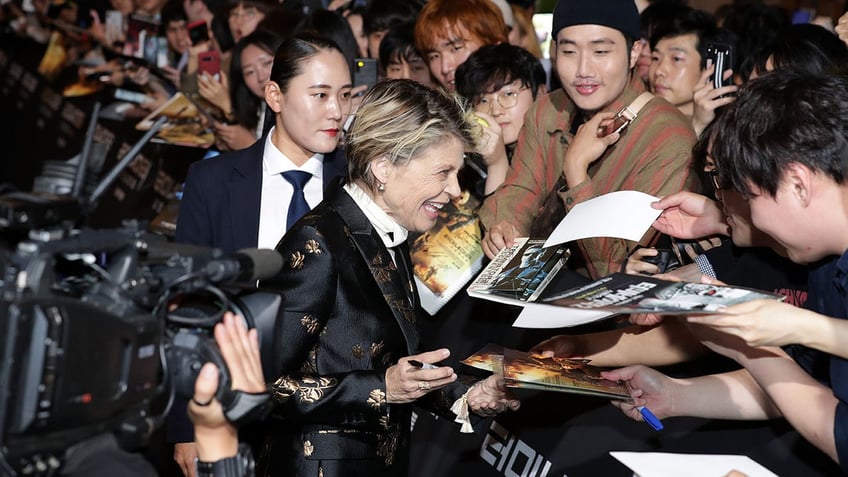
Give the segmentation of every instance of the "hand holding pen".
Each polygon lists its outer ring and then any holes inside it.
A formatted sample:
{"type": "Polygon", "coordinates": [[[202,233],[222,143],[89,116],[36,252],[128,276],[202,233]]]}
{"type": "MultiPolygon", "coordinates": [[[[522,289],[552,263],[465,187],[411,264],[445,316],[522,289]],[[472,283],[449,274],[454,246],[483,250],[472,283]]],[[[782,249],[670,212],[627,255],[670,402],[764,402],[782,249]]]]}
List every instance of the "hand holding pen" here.
{"type": "Polygon", "coordinates": [[[676,384],[675,380],[649,367],[638,365],[614,370],[601,372],[605,379],[624,382],[630,391],[630,401],[618,400],[611,403],[619,408],[631,419],[644,421],[654,429],[658,431],[663,429],[663,424],[657,415],[666,416],[674,415],[672,410],[673,396],[676,384]]]}
{"type": "Polygon", "coordinates": [[[386,371],[386,398],[388,403],[401,403],[412,402],[428,393],[441,388],[455,381],[457,377],[452,368],[447,366],[437,366],[431,363],[437,363],[447,358],[450,354],[449,350],[443,348],[402,358],[397,363],[386,371]]]}

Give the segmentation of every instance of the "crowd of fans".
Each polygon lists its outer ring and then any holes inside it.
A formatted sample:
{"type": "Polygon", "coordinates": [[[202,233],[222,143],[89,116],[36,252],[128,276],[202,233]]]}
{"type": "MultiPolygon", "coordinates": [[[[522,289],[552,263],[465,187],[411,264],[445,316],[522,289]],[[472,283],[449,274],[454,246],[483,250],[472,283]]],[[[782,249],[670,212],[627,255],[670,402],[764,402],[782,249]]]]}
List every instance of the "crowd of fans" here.
{"type": "MultiPolygon", "coordinates": [[[[126,117],[143,118],[179,91],[212,113],[204,120],[216,139],[212,151],[225,154],[190,167],[175,240],[234,251],[246,247],[277,247],[292,266],[263,285],[299,296],[284,303],[286,323],[278,328],[293,346],[282,353],[284,375],[267,377],[279,402],[264,461],[268,475],[404,475],[409,423],[404,405],[417,400],[444,414],[457,398],[483,416],[518,408],[499,383],[460,384],[450,367],[412,370],[411,362],[440,362],[448,350],[421,352],[413,326],[387,330],[381,320],[415,323],[416,293],[394,298],[384,287],[375,300],[355,296],[356,282],[391,261],[388,273],[403,275],[406,232],[426,232],[446,202],[462,195],[456,176],[463,163],[486,172],[465,187],[480,197],[481,248],[490,259],[520,236],[545,237],[575,205],[616,190],[638,190],[660,198],[661,217],[639,242],[603,237],[576,240],[568,267],[594,280],[618,271],[694,281],[715,281],[787,294],[788,303],[758,302],[730,307],[729,314],[683,319],[634,314],[631,324],[595,334],[555,336],[533,348],[541,354],[587,357],[600,366],[619,367],[604,376],[628,382],[633,400],[616,404],[636,421],[646,405],[660,417],[684,415],[726,419],[783,418],[844,469],[848,469],[848,369],[843,338],[848,310],[844,280],[848,211],[848,12],[794,11],[755,1],[737,1],[709,12],[690,7],[685,0],[558,0],[545,31],[536,30],[533,2],[489,0],[109,0],[108,4],[36,0],[4,2],[0,18],[7,31],[49,46],[38,70],[46,77],[105,83],[147,95],[126,117]],[[726,373],[675,380],[647,367],[676,364],[712,353],[730,357],[739,367],[726,373]],[[336,213],[349,221],[338,193],[350,195],[381,239],[364,245],[353,223],[334,222],[336,213]],[[360,62],[374,58],[381,86],[355,83],[360,62]],[[674,268],[651,261],[665,248],[678,256],[674,268]],[[355,444],[328,436],[350,431],[370,436],[355,444]],[[619,112],[628,111],[626,128],[604,133],[619,112]],[[333,255],[348,257],[350,271],[328,262],[333,255]],[[372,262],[359,263],[345,255],[355,247],[372,262]],[[355,472],[349,460],[377,458],[355,472]],[[332,180],[347,176],[348,183],[333,193],[332,180]],[[406,104],[415,97],[437,111],[406,104]],[[329,235],[350,236],[348,248],[329,235]],[[717,60],[716,48],[730,53],[717,60]]],[[[186,475],[192,475],[197,451],[190,432],[177,432],[175,457],[186,475]]]]}

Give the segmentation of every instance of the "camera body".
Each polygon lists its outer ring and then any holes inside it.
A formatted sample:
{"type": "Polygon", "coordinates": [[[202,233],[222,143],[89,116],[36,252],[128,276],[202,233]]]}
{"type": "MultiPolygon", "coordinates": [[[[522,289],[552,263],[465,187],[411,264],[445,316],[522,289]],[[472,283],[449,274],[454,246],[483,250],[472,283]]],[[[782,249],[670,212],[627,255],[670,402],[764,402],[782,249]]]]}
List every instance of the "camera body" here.
{"type": "MultiPolygon", "coordinates": [[[[253,327],[253,316],[263,316],[265,330],[273,329],[281,299],[272,293],[253,298],[256,276],[245,281],[251,285],[244,301],[231,290],[225,291],[218,285],[243,280],[238,257],[231,258],[214,249],[174,244],[131,226],[116,230],[55,232],[36,231],[9,251],[0,246],[0,429],[0,475],[50,475],[61,467],[73,445],[111,432],[126,449],[142,446],[161,422],[174,395],[190,398],[201,366],[210,361],[219,367],[219,387],[215,395],[232,421],[247,420],[266,410],[238,403],[241,394],[231,390],[230,376],[211,331],[227,310],[236,310],[253,327]]],[[[272,354],[270,343],[263,350],[263,358],[272,354]]]]}

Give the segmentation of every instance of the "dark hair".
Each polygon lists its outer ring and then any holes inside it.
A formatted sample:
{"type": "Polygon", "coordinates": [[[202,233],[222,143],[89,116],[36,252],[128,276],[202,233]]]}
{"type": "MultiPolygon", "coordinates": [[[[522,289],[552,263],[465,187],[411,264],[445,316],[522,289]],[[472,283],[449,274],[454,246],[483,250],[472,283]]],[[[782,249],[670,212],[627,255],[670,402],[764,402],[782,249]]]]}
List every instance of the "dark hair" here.
{"type": "Polygon", "coordinates": [[[226,4],[222,4],[214,14],[210,26],[212,33],[222,52],[230,51],[234,46],[235,42],[230,31],[228,21],[228,13],[230,9],[230,6],[226,4]]]}
{"type": "Polygon", "coordinates": [[[706,53],[706,49],[705,45],[711,41],[715,41],[718,36],[718,29],[713,16],[708,13],[701,10],[693,9],[687,7],[681,11],[669,21],[656,25],[649,39],[652,51],[660,40],[690,34],[694,34],[696,38],[696,43],[695,47],[701,58],[701,67],[705,67],[706,53]]]}
{"type": "Polygon", "coordinates": [[[225,10],[227,14],[225,18],[229,16],[229,12],[240,5],[246,8],[253,7],[265,15],[279,4],[273,0],[229,0],[225,10]]]}
{"type": "Polygon", "coordinates": [[[258,29],[249,35],[241,39],[233,49],[231,58],[230,71],[230,96],[232,104],[233,114],[238,123],[248,128],[256,128],[258,121],[257,112],[265,98],[258,98],[251,92],[245,83],[242,72],[241,54],[246,47],[252,45],[257,47],[269,54],[273,57],[283,40],[280,36],[268,31],[258,29]]]}
{"type": "Polygon", "coordinates": [[[735,34],[737,38],[734,58],[733,72],[743,78],[748,78],[755,67],[756,52],[761,48],[772,43],[783,30],[790,25],[789,16],[782,8],[752,2],[734,8],[726,17],[723,27],[735,34]]]}
{"type": "Polygon", "coordinates": [[[161,11],[160,30],[159,34],[162,36],[166,35],[168,25],[170,22],[187,21],[187,17],[181,0],[169,0],[163,7],[161,11]]]}
{"type": "Polygon", "coordinates": [[[844,184],[848,165],[848,77],[832,75],[818,76],[792,71],[781,71],[767,74],[749,82],[739,91],[736,101],[728,105],[715,126],[712,147],[712,156],[716,162],[721,184],[736,190],[746,197],[753,196],[752,185],[772,197],[776,194],[785,168],[791,163],[799,163],[818,173],[822,173],[839,184],[844,184]]]}
{"type": "Polygon", "coordinates": [[[836,74],[845,74],[848,70],[848,47],[833,33],[820,26],[812,24],[797,24],[789,27],[768,47],[759,51],[756,56],[756,69],[761,73],[766,72],[766,64],[770,57],[775,70],[795,69],[802,72],[820,75],[831,73],[836,74]]]}
{"type": "Polygon", "coordinates": [[[300,11],[279,6],[268,12],[262,20],[258,23],[256,28],[274,32],[282,38],[292,37],[301,31],[306,20],[306,18],[300,11]]]}
{"type": "Polygon", "coordinates": [[[290,81],[295,77],[302,73],[302,63],[323,50],[334,50],[343,55],[341,48],[332,40],[314,32],[303,32],[293,37],[286,39],[278,49],[274,59],[270,80],[276,82],[283,93],[287,92],[290,81]]]}
{"type": "Polygon", "coordinates": [[[498,90],[507,84],[519,80],[523,86],[529,88],[535,100],[539,86],[546,85],[546,74],[543,67],[537,58],[522,48],[509,44],[485,45],[473,53],[456,70],[456,84],[457,92],[469,101],[474,103],[481,95],[498,90]]]}
{"type": "Polygon", "coordinates": [[[415,59],[424,57],[415,47],[413,32],[414,30],[414,22],[407,22],[392,27],[380,42],[379,57],[380,67],[384,72],[389,64],[400,62],[401,59],[408,63],[415,59]]]}
{"type": "Polygon", "coordinates": [[[376,32],[389,30],[399,24],[414,21],[422,8],[424,2],[417,0],[370,0],[362,13],[363,21],[363,30],[366,35],[376,32]]]}
{"type": "Polygon", "coordinates": [[[358,55],[359,50],[357,41],[349,24],[343,15],[335,11],[323,10],[315,10],[307,19],[303,29],[305,30],[311,30],[331,40],[336,44],[348,63],[348,67],[352,71],[353,65],[358,55]]]}
{"type": "Polygon", "coordinates": [[[651,39],[655,30],[661,28],[666,24],[670,22],[690,9],[683,1],[677,0],[660,0],[652,2],[649,6],[644,9],[640,15],[640,27],[642,38],[647,40],[651,39]]]}

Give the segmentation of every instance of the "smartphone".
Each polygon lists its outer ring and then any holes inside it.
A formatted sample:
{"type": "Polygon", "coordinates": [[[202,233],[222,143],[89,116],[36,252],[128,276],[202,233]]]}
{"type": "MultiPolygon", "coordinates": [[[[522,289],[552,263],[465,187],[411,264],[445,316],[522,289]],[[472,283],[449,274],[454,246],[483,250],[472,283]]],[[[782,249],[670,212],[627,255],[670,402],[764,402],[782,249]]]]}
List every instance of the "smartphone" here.
{"type": "Polygon", "coordinates": [[[202,52],[198,56],[198,74],[206,73],[216,78],[220,79],[220,53],[215,50],[202,52]]]}
{"type": "Polygon", "coordinates": [[[710,43],[706,45],[706,66],[715,65],[715,69],[713,74],[710,78],[710,82],[713,84],[714,88],[719,88],[724,86],[733,85],[732,78],[724,79],[724,73],[733,67],[733,49],[730,44],[716,43],[710,43]]]}
{"type": "Polygon", "coordinates": [[[377,83],[378,68],[377,67],[377,60],[368,58],[356,58],[354,64],[353,87],[365,85],[369,88],[377,83]]]}
{"type": "Polygon", "coordinates": [[[196,45],[202,42],[209,41],[208,28],[205,20],[200,20],[189,23],[187,27],[190,39],[192,45],[196,45]]]}
{"type": "Polygon", "coordinates": [[[631,120],[624,116],[624,110],[622,110],[617,113],[615,117],[604,126],[599,132],[597,136],[600,137],[604,137],[614,133],[622,133],[626,128],[630,124],[631,120]]]}

